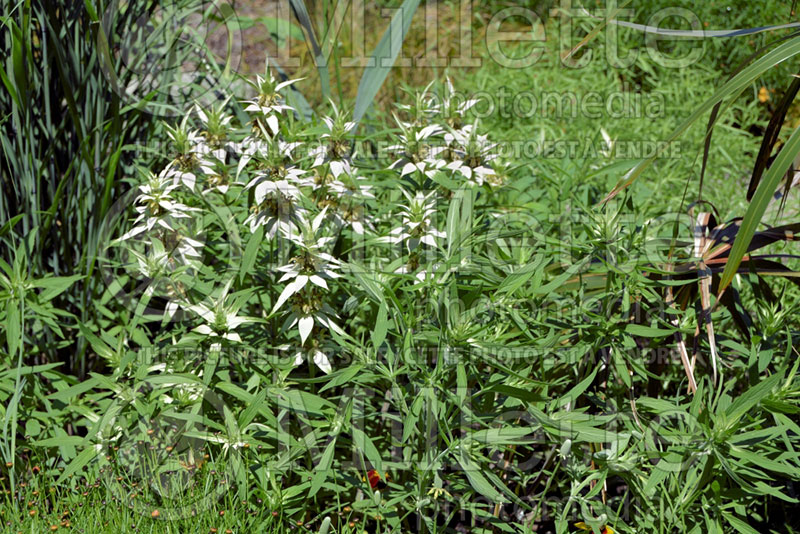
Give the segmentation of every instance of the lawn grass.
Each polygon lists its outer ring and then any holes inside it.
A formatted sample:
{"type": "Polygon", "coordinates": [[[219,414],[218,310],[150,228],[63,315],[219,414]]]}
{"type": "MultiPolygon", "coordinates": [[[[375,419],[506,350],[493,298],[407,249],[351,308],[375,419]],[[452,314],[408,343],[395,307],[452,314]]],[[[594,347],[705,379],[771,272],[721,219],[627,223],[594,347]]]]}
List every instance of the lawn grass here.
{"type": "MultiPolygon", "coordinates": [[[[601,202],[636,159],[605,148],[606,137],[619,147],[661,142],[721,85],[721,71],[764,41],[761,35],[746,46],[703,42],[700,62],[684,69],[658,67],[643,55],[628,69],[608,68],[602,38],[588,45],[596,58],[578,70],[563,66],[558,39],[548,39],[534,68],[511,69],[490,58],[482,36],[487,16],[476,19],[474,48],[482,66],[468,69],[416,69],[404,84],[405,69],[396,69],[358,135],[364,146],[399,137],[394,118],[432,78],[451,77],[458,93],[483,99],[466,118],[504,147],[574,142],[578,152],[515,153],[499,184],[456,188],[446,175],[400,177],[385,152],[354,159],[377,198],[362,202],[375,227],[368,240],[346,230],[334,250],[349,266],[342,279],[330,280],[330,303],[347,335],[315,326],[307,343],[274,309],[284,284],[274,268],[292,256],[246,222],[255,204],[247,191],[193,195],[179,190],[180,198],[203,212],[204,264],[190,275],[177,274],[181,287],[204,303],[211,297],[249,316],[234,338],[212,321],[207,338],[203,321],[161,321],[170,293],[158,293],[149,304],[131,305],[117,295],[139,282],[118,256],[103,257],[107,284],[90,297],[94,324],[64,324],[66,331],[85,340],[87,369],[81,380],[44,358],[24,355],[35,339],[29,332],[17,346],[21,372],[10,362],[0,379],[6,399],[3,451],[16,442],[16,457],[0,471],[0,520],[8,532],[235,532],[240,533],[329,532],[576,532],[578,521],[620,532],[792,532],[800,526],[791,512],[797,501],[800,382],[797,375],[800,291],[789,281],[740,273],[731,286],[752,323],[747,336],[723,305],[711,310],[722,380],[714,382],[704,328],[696,277],[666,279],[664,247],[652,251],[653,238],[673,238],[671,220],[697,201],[705,124],[698,123],[682,136],[676,156],[660,158],[637,183],[609,203],[601,202]],[[432,224],[448,231],[442,245],[422,258],[385,243],[411,201],[400,189],[432,195],[432,224]],[[696,338],[698,392],[690,394],[673,333],[696,338]],[[634,102],[630,113],[572,111],[563,96],[634,102]],[[549,92],[555,96],[532,113],[513,109],[514,94],[538,98],[549,92]],[[185,433],[189,447],[161,438],[176,421],[201,425],[185,433]],[[386,486],[374,492],[367,468],[389,472],[386,486]],[[332,370],[313,362],[315,350],[330,350],[332,370]],[[421,279],[401,271],[417,261],[431,276],[421,279]],[[219,265],[234,256],[238,270],[227,280],[219,265]],[[666,284],[673,283],[679,307],[667,306],[666,284]],[[215,401],[193,398],[193,387],[213,393],[215,401]],[[303,348],[299,365],[286,346],[303,348]]],[[[715,130],[702,195],[724,220],[743,215],[749,204],[744,195],[763,132],[790,69],[781,65],[728,106],[715,130]],[[760,87],[778,88],[765,100],[760,87]]],[[[35,333],[54,322],[45,294],[29,286],[35,308],[21,313],[35,333]]],[[[288,118],[279,135],[308,143],[334,133],[319,122],[307,126],[288,118]]],[[[728,19],[709,3],[699,13],[715,25],[762,23],[750,6],[728,19]]],[[[307,210],[332,213],[340,199],[322,189],[307,193],[307,210]]],[[[306,60],[297,73],[310,76],[300,86],[321,114],[336,115],[312,89],[315,73],[306,60]]],[[[692,270],[692,222],[680,228],[676,261],[692,270]]],[[[796,192],[791,192],[786,211],[768,210],[769,224],[792,223],[798,216],[796,192]]],[[[345,70],[333,73],[342,95],[352,94],[358,80],[345,70]]],[[[260,161],[227,170],[251,178],[275,162],[260,161]]],[[[449,12],[443,35],[452,44],[456,23],[449,12]]],[[[622,41],[634,51],[639,42],[636,32],[623,32],[622,41]]],[[[230,128],[232,138],[251,132],[252,122],[230,128]]],[[[524,44],[505,51],[519,59],[532,51],[524,44]]],[[[791,244],[781,241],[763,250],[789,253],[791,244]]],[[[561,21],[550,17],[544,28],[556,36],[561,21]]],[[[409,41],[412,50],[424,41],[418,28],[409,41]]],[[[140,185],[141,176],[125,176],[126,183],[140,185]]],[[[763,23],[777,23],[771,10],[763,23]]],[[[18,258],[13,272],[26,270],[18,258]]]]}

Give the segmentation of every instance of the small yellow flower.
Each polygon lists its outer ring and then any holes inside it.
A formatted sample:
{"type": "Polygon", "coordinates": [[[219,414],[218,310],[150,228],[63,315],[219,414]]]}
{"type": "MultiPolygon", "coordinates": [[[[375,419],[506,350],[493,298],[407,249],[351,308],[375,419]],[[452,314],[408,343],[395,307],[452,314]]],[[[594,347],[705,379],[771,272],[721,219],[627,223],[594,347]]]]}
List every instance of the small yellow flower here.
{"type": "Polygon", "coordinates": [[[445,489],[437,487],[434,487],[429,490],[427,494],[429,495],[433,495],[434,499],[438,499],[441,495],[445,495],[448,497],[452,497],[450,493],[445,490],[445,489]]]}

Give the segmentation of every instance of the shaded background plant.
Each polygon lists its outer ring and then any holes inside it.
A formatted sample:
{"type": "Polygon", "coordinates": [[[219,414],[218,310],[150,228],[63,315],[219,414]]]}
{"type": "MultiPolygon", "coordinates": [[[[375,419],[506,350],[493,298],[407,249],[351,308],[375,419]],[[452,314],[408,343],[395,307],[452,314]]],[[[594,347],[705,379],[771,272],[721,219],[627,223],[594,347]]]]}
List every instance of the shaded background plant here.
{"type": "MultiPolygon", "coordinates": [[[[344,98],[327,121],[287,111],[278,122],[252,119],[238,102],[254,96],[235,86],[211,108],[180,108],[187,119],[154,120],[141,109],[114,103],[113,93],[82,85],[24,108],[13,98],[25,80],[42,80],[32,94],[49,95],[53,71],[35,59],[57,53],[36,19],[85,37],[71,54],[92,60],[63,71],[100,78],[104,58],[90,4],[51,8],[34,3],[10,6],[3,30],[9,50],[3,73],[6,125],[18,121],[33,137],[4,128],[4,185],[15,195],[3,213],[2,309],[9,363],[0,380],[5,398],[3,456],[11,464],[3,512],[34,529],[64,522],[58,503],[74,506],[75,521],[96,524],[101,503],[139,504],[117,518],[126,526],[284,530],[291,525],[347,532],[360,529],[574,531],[578,521],[599,531],[608,524],[617,532],[788,530],[796,503],[797,445],[796,287],[779,279],[767,285],[765,265],[735,264],[728,292],[741,295],[733,307],[708,309],[704,292],[735,257],[717,246],[740,236],[738,226],[707,223],[700,232],[659,220],[664,211],[649,189],[663,188],[673,211],[683,213],[687,159],[655,163],[662,174],[654,184],[637,183],[606,204],[598,204],[635,162],[617,160],[609,149],[592,158],[525,158],[494,169],[496,178],[466,187],[464,165],[440,165],[437,151],[425,150],[421,168],[388,170],[401,155],[343,150],[387,139],[398,145],[399,126],[376,106],[354,131],[344,98]],[[154,447],[133,455],[143,462],[166,460],[163,471],[190,474],[177,503],[191,502],[191,489],[232,487],[191,520],[167,523],[166,476],[144,485],[129,456],[117,440],[154,447]],[[269,214],[286,188],[258,192],[279,176],[292,183],[298,226],[323,214],[312,242],[292,243],[299,235],[288,224],[271,234],[248,209],[269,214]],[[113,229],[99,225],[105,195],[130,207],[154,200],[137,187],[148,179],[136,166],[160,175],[172,202],[132,224],[137,214],[123,208],[113,229]],[[190,207],[192,226],[171,220],[168,228],[137,235],[129,257],[99,248],[176,204],[190,207]],[[324,279],[327,290],[311,294],[308,284],[277,307],[284,285],[321,267],[312,256],[331,244],[340,276],[324,279]],[[248,136],[289,143],[326,139],[313,155],[284,145],[238,164],[229,143],[248,136]],[[695,394],[688,395],[686,370],[676,351],[676,335],[696,340],[695,394]],[[306,318],[318,301],[329,304],[344,335],[306,318]],[[197,423],[191,448],[170,444],[174,419],[197,423]],[[710,340],[699,334],[710,321],[715,328],[720,378],[714,386],[710,340]],[[146,139],[167,139],[169,150],[126,152],[146,139]],[[387,486],[375,495],[366,470],[390,472],[387,486]],[[29,193],[62,172],[63,188],[37,196],[29,193]],[[410,198],[430,201],[413,218],[401,216],[410,198]],[[421,240],[412,251],[389,233],[397,227],[401,238],[421,240]],[[66,167],[48,159],[50,149],[69,161],[66,167]],[[47,120],[59,125],[55,134],[38,131],[47,120]],[[680,306],[670,308],[665,296],[671,288],[680,306]],[[186,260],[192,267],[184,273],[169,264],[186,260]],[[740,329],[739,316],[749,316],[752,324],[740,329]],[[700,260],[713,271],[708,284],[700,260]],[[41,496],[54,488],[55,504],[41,496]],[[359,229],[353,221],[373,214],[359,229]],[[183,242],[184,254],[170,255],[183,242]]],[[[447,130],[473,124],[493,142],[585,128],[607,145],[621,140],[612,120],[600,131],[585,117],[522,121],[496,115],[474,122],[467,109],[461,126],[446,120],[421,143],[467,139],[447,130]]],[[[709,150],[711,163],[731,146],[759,147],[747,125],[765,117],[754,70],[736,82],[754,96],[730,101],[738,124],[723,122],[709,150]]],[[[456,88],[492,88],[526,81],[490,64],[457,82],[456,88]]],[[[623,75],[684,95],[679,75],[641,63],[623,75]]],[[[540,83],[576,84],[589,76],[613,86],[615,71],[591,66],[578,76],[542,66],[540,83]]],[[[668,113],[661,122],[634,118],[629,124],[641,138],[674,130],[682,117],[668,113]]],[[[418,119],[427,78],[395,110],[401,123],[418,119]]],[[[712,166],[714,184],[726,183],[724,213],[742,214],[724,172],[712,166]]],[[[759,227],[750,242],[772,253],[787,240],[759,227]]],[[[308,5],[311,20],[328,19],[330,3],[308,5]]],[[[709,71],[729,45],[710,41],[709,71]]],[[[741,172],[746,152],[727,159],[723,169],[741,172]]],[[[771,136],[757,161],[767,161],[780,135],[771,136]]],[[[784,173],[775,163],[762,180],[770,185],[784,173]]],[[[467,147],[449,147],[454,160],[466,163],[467,147]]],[[[339,76],[331,72],[330,94],[340,99],[339,76]]],[[[306,83],[324,85],[308,63],[306,83]]],[[[704,129],[690,139],[701,156],[704,129]]],[[[285,104],[302,107],[287,86],[285,104]]],[[[778,76],[770,61],[755,70],[778,76]]],[[[121,12],[118,29],[131,21],[121,12]]]]}

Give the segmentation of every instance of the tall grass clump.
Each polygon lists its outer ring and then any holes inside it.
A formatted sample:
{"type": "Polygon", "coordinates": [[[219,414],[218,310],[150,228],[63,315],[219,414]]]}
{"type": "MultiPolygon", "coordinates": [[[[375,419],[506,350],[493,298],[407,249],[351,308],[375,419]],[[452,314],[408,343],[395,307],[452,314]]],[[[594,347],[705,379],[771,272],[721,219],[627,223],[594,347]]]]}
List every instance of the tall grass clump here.
{"type": "Polygon", "coordinates": [[[141,70],[156,49],[147,39],[157,35],[166,43],[177,31],[164,20],[165,8],[152,1],[115,2],[95,1],[7,1],[2,2],[0,21],[0,144],[3,148],[0,163],[0,269],[0,321],[3,325],[2,373],[3,425],[3,457],[10,466],[20,460],[15,445],[17,436],[38,434],[29,418],[32,410],[46,409],[53,419],[69,426],[44,399],[45,389],[54,383],[72,385],[105,366],[90,350],[85,338],[78,336],[78,324],[95,329],[108,325],[108,312],[96,305],[105,285],[96,267],[102,227],[115,200],[129,187],[120,179],[135,172],[135,166],[148,161],[147,144],[157,138],[161,127],[154,117],[169,112],[171,103],[154,89],[169,87],[174,70],[150,73],[141,70]],[[143,33],[142,20],[156,21],[156,28],[143,33]],[[142,90],[144,79],[153,84],[142,90]]]}
{"type": "MultiPolygon", "coordinates": [[[[796,34],[766,48],[745,63],[687,118],[673,117],[671,142],[708,116],[700,176],[662,210],[636,187],[658,158],[620,162],[615,149],[622,143],[601,125],[590,132],[591,152],[532,158],[507,150],[501,132],[474,116],[480,98],[463,98],[449,77],[412,89],[385,115],[371,107],[390,71],[386,62],[364,70],[354,103],[334,99],[335,64],[318,63],[318,82],[326,104],[313,111],[297,91],[298,80],[269,65],[244,87],[218,85],[194,95],[171,89],[202,87],[206,75],[157,82],[165,70],[137,70],[157,49],[121,47],[142,14],[157,22],[172,12],[151,2],[116,10],[89,2],[62,7],[31,3],[10,6],[3,27],[9,54],[3,64],[4,146],[0,281],[3,343],[0,519],[5,527],[34,532],[59,529],[284,533],[624,532],[783,532],[797,530],[800,430],[796,255],[791,252],[799,224],[781,219],[796,179],[792,163],[800,151],[800,133],[784,134],[783,123],[800,84],[791,80],[768,125],[742,197],[748,207],[740,218],[724,221],[703,195],[704,172],[714,172],[713,132],[730,105],[762,76],[800,52],[796,34]],[[60,58],[54,74],[38,58],[60,58]],[[163,138],[158,150],[132,150],[163,138]]],[[[404,0],[373,55],[393,62],[420,1],[404,0]]],[[[315,58],[326,52],[304,1],[289,3],[315,58]]],[[[198,61],[195,72],[226,80],[229,64],[198,61]]]]}

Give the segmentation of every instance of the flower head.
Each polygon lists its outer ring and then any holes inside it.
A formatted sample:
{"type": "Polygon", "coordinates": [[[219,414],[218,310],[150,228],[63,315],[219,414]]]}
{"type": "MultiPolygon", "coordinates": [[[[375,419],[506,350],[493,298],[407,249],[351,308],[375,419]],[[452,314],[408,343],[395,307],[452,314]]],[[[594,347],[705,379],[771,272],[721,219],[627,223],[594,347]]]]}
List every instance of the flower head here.
{"type": "Polygon", "coordinates": [[[187,113],[179,125],[174,127],[165,124],[166,131],[173,144],[174,156],[167,168],[169,176],[173,178],[173,182],[177,185],[182,183],[190,190],[194,189],[198,173],[206,173],[210,171],[209,158],[224,159],[224,149],[212,148],[198,130],[189,128],[188,120],[191,115],[187,113]]]}
{"type": "Polygon", "coordinates": [[[433,176],[435,172],[445,166],[446,162],[440,158],[445,147],[436,147],[426,140],[441,133],[442,129],[436,124],[426,126],[421,128],[413,124],[405,123],[395,118],[402,132],[399,136],[401,143],[390,147],[389,150],[400,151],[400,157],[390,165],[390,169],[401,168],[401,177],[417,171],[429,177],[433,176]]]}
{"type": "Polygon", "coordinates": [[[168,165],[159,175],[149,173],[145,184],[138,186],[141,193],[134,201],[137,205],[134,209],[138,214],[133,223],[133,228],[118,239],[118,241],[123,241],[157,227],[167,231],[176,231],[174,225],[175,219],[185,219],[191,217],[190,213],[198,210],[176,201],[172,193],[179,185],[174,183],[171,177],[171,169],[168,165]]]}
{"type": "Polygon", "coordinates": [[[250,82],[257,89],[257,95],[254,99],[245,101],[247,105],[244,111],[259,114],[254,120],[254,130],[259,131],[266,125],[273,136],[279,132],[279,116],[288,111],[295,111],[292,107],[287,105],[280,91],[302,79],[297,79],[278,82],[269,70],[270,65],[266,64],[264,77],[256,76],[256,83],[250,82]]]}
{"type": "Polygon", "coordinates": [[[494,150],[498,144],[488,142],[488,136],[477,134],[477,120],[475,125],[468,125],[459,130],[452,130],[444,135],[449,148],[448,153],[452,159],[445,167],[460,174],[470,181],[480,186],[494,175],[496,171],[489,165],[497,156],[494,150]]]}
{"type": "Polygon", "coordinates": [[[238,312],[244,302],[242,298],[229,298],[228,294],[232,281],[225,285],[217,298],[209,298],[204,302],[184,307],[201,317],[206,322],[194,328],[195,332],[211,337],[218,337],[231,341],[242,342],[239,334],[234,330],[241,325],[255,320],[249,317],[239,316],[238,312]]]}
{"type": "Polygon", "coordinates": [[[242,143],[243,150],[237,168],[237,180],[245,168],[252,163],[260,177],[272,180],[286,179],[298,185],[304,185],[302,176],[306,171],[296,166],[292,152],[302,144],[298,142],[289,143],[277,138],[270,138],[265,141],[249,135],[242,143]]]}
{"type": "Polygon", "coordinates": [[[394,229],[390,234],[390,239],[399,241],[406,242],[409,251],[413,251],[421,244],[436,247],[436,239],[447,237],[444,232],[436,230],[432,223],[432,217],[436,212],[433,197],[434,191],[425,196],[422,192],[418,192],[413,196],[402,189],[403,194],[408,201],[407,205],[400,205],[402,225],[394,229]]]}
{"type": "Polygon", "coordinates": [[[276,310],[294,293],[300,290],[309,282],[323,289],[328,290],[326,281],[341,276],[337,273],[341,262],[328,253],[324,251],[324,247],[336,238],[332,236],[320,236],[321,221],[326,217],[327,208],[325,208],[311,222],[303,220],[299,227],[299,231],[284,230],[282,234],[296,245],[298,252],[287,265],[278,268],[279,271],[284,273],[279,282],[294,279],[282,293],[275,306],[276,310]]]}
{"type": "Polygon", "coordinates": [[[248,184],[247,188],[254,188],[254,197],[255,203],[251,209],[251,214],[246,220],[250,225],[251,232],[255,232],[256,228],[260,226],[265,226],[268,237],[273,238],[279,230],[292,233],[297,231],[295,222],[305,211],[300,204],[301,193],[297,187],[286,180],[271,181],[261,174],[248,184]]]}
{"type": "Polygon", "coordinates": [[[213,107],[205,109],[196,103],[194,111],[200,119],[203,125],[202,136],[205,142],[202,148],[206,148],[204,156],[211,164],[216,162],[225,160],[225,148],[228,143],[228,135],[231,129],[231,122],[233,117],[224,111],[224,109],[231,97],[227,97],[218,107],[213,107]]]}
{"type": "Polygon", "coordinates": [[[448,127],[457,130],[463,128],[463,121],[467,111],[477,104],[478,99],[462,99],[455,90],[449,77],[447,77],[445,83],[445,92],[440,101],[432,105],[432,109],[437,113],[448,127]]]}
{"type": "Polygon", "coordinates": [[[332,101],[331,104],[334,111],[331,117],[323,117],[322,120],[327,130],[319,135],[322,143],[310,153],[316,157],[311,167],[318,167],[325,164],[329,165],[331,174],[336,177],[343,173],[351,173],[351,143],[347,140],[356,126],[355,122],[347,120],[347,114],[339,110],[332,101]]]}
{"type": "Polygon", "coordinates": [[[414,92],[414,104],[408,104],[400,103],[396,106],[408,115],[410,119],[409,126],[421,127],[425,124],[430,123],[433,116],[437,111],[437,107],[435,103],[435,97],[429,93],[434,81],[431,81],[423,90],[414,92]]]}
{"type": "Polygon", "coordinates": [[[329,185],[333,197],[328,202],[336,208],[332,216],[339,226],[350,226],[355,233],[360,235],[364,234],[366,221],[364,206],[366,199],[374,199],[375,195],[371,192],[372,186],[363,184],[363,177],[346,174],[341,174],[339,180],[335,180],[329,185]]]}
{"type": "Polygon", "coordinates": [[[299,232],[292,233],[284,230],[284,235],[296,245],[298,251],[289,264],[279,267],[277,270],[284,273],[279,282],[289,281],[277,300],[273,309],[273,313],[280,309],[283,304],[290,300],[292,308],[289,318],[289,329],[297,323],[301,337],[301,344],[305,343],[314,325],[315,321],[340,333],[339,327],[330,319],[336,315],[331,308],[323,301],[323,291],[329,290],[327,281],[340,277],[339,270],[341,262],[323,250],[336,237],[320,235],[321,224],[326,215],[327,208],[321,211],[312,221],[304,221],[299,226],[299,232]]]}

